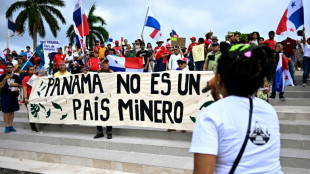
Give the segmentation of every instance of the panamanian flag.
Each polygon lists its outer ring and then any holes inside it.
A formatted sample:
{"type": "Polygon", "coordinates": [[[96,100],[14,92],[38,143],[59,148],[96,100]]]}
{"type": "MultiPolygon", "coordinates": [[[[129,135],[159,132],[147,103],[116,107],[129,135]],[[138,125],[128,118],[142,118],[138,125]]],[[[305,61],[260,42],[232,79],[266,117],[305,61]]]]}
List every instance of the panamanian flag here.
{"type": "Polygon", "coordinates": [[[143,72],[144,68],[143,63],[143,58],[139,57],[119,57],[114,55],[111,55],[107,56],[107,58],[109,61],[109,68],[113,70],[115,72],[143,72]]]}
{"type": "Polygon", "coordinates": [[[279,60],[276,71],[275,80],[275,88],[277,92],[284,92],[285,86],[292,85],[290,86],[294,86],[292,78],[288,68],[288,60],[284,57],[283,53],[279,53],[279,60]]]}
{"type": "Polygon", "coordinates": [[[160,23],[158,21],[152,13],[150,10],[149,12],[146,23],[145,22],[145,26],[149,26],[148,27],[154,28],[154,30],[150,35],[151,38],[157,41],[160,40],[162,40],[162,36],[160,23]]]}
{"type": "Polygon", "coordinates": [[[304,13],[303,4],[302,0],[291,0],[281,19],[277,28],[276,33],[277,35],[288,36],[293,35],[291,34],[296,34],[296,30],[301,26],[304,24],[304,13]]]}
{"type": "Polygon", "coordinates": [[[75,8],[73,14],[73,19],[75,27],[77,28],[80,36],[83,37],[89,35],[89,26],[86,15],[83,8],[82,0],[77,0],[79,1],[75,4],[75,8]]]}

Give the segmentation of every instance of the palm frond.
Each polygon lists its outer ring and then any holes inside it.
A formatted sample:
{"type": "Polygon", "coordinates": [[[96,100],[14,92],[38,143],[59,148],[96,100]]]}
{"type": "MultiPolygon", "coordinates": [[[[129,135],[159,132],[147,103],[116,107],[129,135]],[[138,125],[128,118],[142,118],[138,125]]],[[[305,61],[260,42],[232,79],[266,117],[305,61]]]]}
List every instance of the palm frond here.
{"type": "Polygon", "coordinates": [[[25,31],[25,24],[27,20],[28,16],[28,12],[26,8],[25,10],[22,10],[18,15],[15,20],[15,22],[16,30],[20,32],[20,33],[24,33],[25,31]]]}
{"type": "Polygon", "coordinates": [[[62,0],[37,0],[36,4],[37,3],[39,5],[49,5],[61,7],[65,7],[65,2],[62,0]]]}
{"type": "Polygon", "coordinates": [[[5,16],[7,18],[8,18],[12,17],[13,13],[19,9],[22,8],[27,8],[25,4],[27,4],[23,1],[18,1],[12,4],[11,5],[7,10],[5,16]]]}
{"type": "Polygon", "coordinates": [[[51,6],[39,6],[40,10],[44,9],[49,12],[49,13],[54,15],[59,19],[60,19],[63,24],[66,24],[66,21],[61,12],[57,9],[51,6]]]}

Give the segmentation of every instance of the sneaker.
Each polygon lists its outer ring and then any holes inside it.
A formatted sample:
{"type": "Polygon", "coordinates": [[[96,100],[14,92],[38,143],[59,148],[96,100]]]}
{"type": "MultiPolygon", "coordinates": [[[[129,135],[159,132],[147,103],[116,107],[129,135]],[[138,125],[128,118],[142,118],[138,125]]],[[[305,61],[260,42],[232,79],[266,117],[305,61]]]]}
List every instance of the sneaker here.
{"type": "Polygon", "coordinates": [[[10,126],[9,129],[11,132],[16,132],[16,128],[15,130],[13,126],[10,126]]]}
{"type": "Polygon", "coordinates": [[[302,83],[304,84],[301,86],[306,87],[306,83],[302,83]]]}
{"type": "Polygon", "coordinates": [[[269,99],[275,99],[275,96],[271,95],[270,97],[269,95],[269,99]]]}
{"type": "Polygon", "coordinates": [[[9,127],[5,127],[5,129],[4,133],[10,133],[10,131],[9,127]]]}
{"type": "Polygon", "coordinates": [[[107,139],[112,139],[112,134],[108,134],[107,137],[107,139]]]}
{"type": "Polygon", "coordinates": [[[286,100],[284,96],[282,97],[280,97],[281,102],[282,101],[285,101],[286,100]]]}
{"type": "Polygon", "coordinates": [[[94,136],[94,139],[100,138],[105,136],[104,135],[103,133],[98,133],[94,136]]]}

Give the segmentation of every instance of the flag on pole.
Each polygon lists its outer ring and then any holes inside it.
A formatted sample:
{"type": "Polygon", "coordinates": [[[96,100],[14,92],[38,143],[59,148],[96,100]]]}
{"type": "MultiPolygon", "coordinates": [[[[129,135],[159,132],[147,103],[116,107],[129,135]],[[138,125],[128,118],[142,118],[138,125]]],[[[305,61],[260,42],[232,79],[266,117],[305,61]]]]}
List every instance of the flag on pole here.
{"type": "Polygon", "coordinates": [[[173,27],[172,28],[171,26],[172,34],[174,37],[178,37],[178,35],[173,27]]]}
{"type": "Polygon", "coordinates": [[[304,13],[302,0],[291,0],[281,19],[277,28],[276,33],[277,35],[288,36],[288,35],[296,33],[296,31],[300,26],[304,24],[304,13]]]}
{"type": "Polygon", "coordinates": [[[8,17],[8,29],[12,31],[13,33],[12,37],[13,36],[17,36],[21,37],[24,35],[22,34],[16,30],[16,26],[14,21],[13,20],[11,16],[9,19],[8,17]]]}
{"type": "Polygon", "coordinates": [[[121,57],[109,55],[107,58],[109,61],[109,68],[113,70],[115,72],[143,72],[144,68],[143,63],[143,58],[139,57],[121,57]]]}
{"type": "Polygon", "coordinates": [[[288,61],[284,56],[283,58],[283,53],[280,53],[279,56],[279,60],[276,71],[275,80],[275,88],[277,92],[284,92],[285,86],[292,85],[290,86],[294,86],[293,81],[288,68],[288,61]]]}
{"type": "Polygon", "coordinates": [[[158,21],[151,12],[149,12],[146,23],[145,22],[145,26],[147,26],[153,28],[154,28],[154,30],[150,35],[151,38],[157,41],[160,40],[161,40],[162,34],[160,30],[161,30],[161,29],[160,25],[158,21]]]}
{"type": "Polygon", "coordinates": [[[75,8],[73,14],[73,18],[74,24],[78,30],[80,36],[83,37],[89,35],[89,27],[86,15],[83,8],[82,0],[77,0],[79,1],[75,4],[75,8]]]}
{"type": "Polygon", "coordinates": [[[44,56],[43,43],[42,41],[41,44],[37,47],[35,51],[37,55],[40,59],[40,69],[43,65],[44,67],[45,61],[44,56]]]}
{"type": "Polygon", "coordinates": [[[76,40],[76,44],[80,46],[82,49],[84,53],[84,48],[83,39],[80,34],[76,26],[74,24],[75,36],[76,40]]]}

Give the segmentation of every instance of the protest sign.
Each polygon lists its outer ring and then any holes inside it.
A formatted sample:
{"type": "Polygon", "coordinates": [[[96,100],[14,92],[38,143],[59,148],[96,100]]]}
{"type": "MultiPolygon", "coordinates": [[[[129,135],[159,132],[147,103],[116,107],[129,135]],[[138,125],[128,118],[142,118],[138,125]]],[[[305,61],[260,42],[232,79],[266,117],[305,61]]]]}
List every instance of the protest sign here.
{"type": "Polygon", "coordinates": [[[30,122],[58,124],[69,124],[115,126],[131,126],[161,128],[184,130],[192,130],[194,125],[193,118],[196,117],[202,105],[212,99],[209,93],[200,93],[207,83],[214,75],[212,71],[200,71],[194,72],[186,71],[168,71],[170,72],[152,73],[93,73],[64,76],[52,78],[43,77],[37,78],[34,83],[30,97],[30,105],[29,110],[30,122]]]}
{"type": "Polygon", "coordinates": [[[194,62],[204,61],[205,60],[204,55],[205,57],[205,51],[204,53],[205,46],[204,44],[200,44],[200,45],[193,46],[192,52],[193,56],[194,62]]]}
{"type": "Polygon", "coordinates": [[[176,46],[183,47],[181,48],[186,47],[186,38],[176,37],[172,37],[171,40],[171,45],[172,47],[176,46]]]}
{"type": "Polygon", "coordinates": [[[60,46],[61,48],[60,41],[58,40],[43,40],[42,42],[41,40],[41,44],[43,41],[43,48],[44,52],[57,52],[57,50],[60,46]]]}

